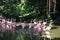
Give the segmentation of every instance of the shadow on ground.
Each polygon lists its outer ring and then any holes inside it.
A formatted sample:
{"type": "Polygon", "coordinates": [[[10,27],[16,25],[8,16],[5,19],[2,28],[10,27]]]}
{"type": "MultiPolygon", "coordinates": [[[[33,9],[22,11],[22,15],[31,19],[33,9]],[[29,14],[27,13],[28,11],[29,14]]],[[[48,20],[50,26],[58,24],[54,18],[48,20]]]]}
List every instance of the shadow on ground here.
{"type": "Polygon", "coordinates": [[[59,27],[53,27],[50,29],[57,29],[59,27]]]}
{"type": "Polygon", "coordinates": [[[53,38],[55,39],[51,39],[54,40],[60,40],[60,38],[53,38]]]}

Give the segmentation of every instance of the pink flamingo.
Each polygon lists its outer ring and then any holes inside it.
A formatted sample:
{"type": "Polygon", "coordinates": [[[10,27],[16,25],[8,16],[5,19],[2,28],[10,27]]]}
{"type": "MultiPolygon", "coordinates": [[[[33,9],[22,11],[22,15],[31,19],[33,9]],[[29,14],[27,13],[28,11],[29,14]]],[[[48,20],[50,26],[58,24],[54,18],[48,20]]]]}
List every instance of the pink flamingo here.
{"type": "Polygon", "coordinates": [[[7,27],[6,25],[7,30],[11,30],[12,24],[12,20],[11,22],[8,18],[7,23],[7,27]]]}
{"type": "Polygon", "coordinates": [[[1,25],[2,21],[1,19],[0,22],[0,32],[2,29],[2,23],[1,25]]]}
{"type": "Polygon", "coordinates": [[[6,20],[4,19],[2,19],[2,24],[1,22],[2,26],[2,31],[5,31],[5,25],[6,27],[5,23],[6,25],[6,20]]]}
{"type": "Polygon", "coordinates": [[[33,23],[31,23],[33,22],[29,23],[29,31],[31,40],[32,40],[33,32],[34,28],[33,27],[33,23]]]}

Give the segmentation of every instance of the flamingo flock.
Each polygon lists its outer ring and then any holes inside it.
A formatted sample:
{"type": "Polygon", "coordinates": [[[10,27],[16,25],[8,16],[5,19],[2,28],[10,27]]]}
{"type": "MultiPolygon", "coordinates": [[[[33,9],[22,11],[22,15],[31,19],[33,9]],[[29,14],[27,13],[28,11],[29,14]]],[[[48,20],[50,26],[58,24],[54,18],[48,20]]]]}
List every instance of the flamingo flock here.
{"type": "MultiPolygon", "coordinates": [[[[38,37],[44,35],[51,40],[51,38],[50,31],[52,26],[52,22],[48,25],[50,26],[46,26],[47,22],[37,21],[39,22],[33,22],[31,21],[28,26],[30,27],[28,28],[29,30],[30,35],[31,39],[32,40],[32,37],[33,35],[36,36],[36,40],[38,40],[38,37]],[[43,35],[43,33],[44,33],[44,34],[43,35]]],[[[12,19],[6,19],[1,16],[3,15],[0,15],[0,31],[4,32],[5,31],[13,31],[14,33],[16,26],[16,21],[12,19]]],[[[21,22],[22,29],[22,33],[24,33],[26,24],[24,21],[22,24],[21,22]]]]}
{"type": "Polygon", "coordinates": [[[2,17],[2,14],[0,17],[0,31],[4,32],[5,31],[14,31],[16,26],[16,24],[15,20],[11,19],[6,19],[2,17]]]}
{"type": "Polygon", "coordinates": [[[43,22],[39,21],[38,22],[30,23],[29,26],[30,33],[32,36],[32,34],[36,36],[37,39],[35,40],[38,40],[39,34],[40,36],[45,35],[45,37],[49,38],[51,40],[51,38],[50,31],[52,26],[52,22],[49,22],[51,23],[47,26],[46,27],[47,22],[43,22]],[[33,26],[33,30],[32,28],[33,26]]]}

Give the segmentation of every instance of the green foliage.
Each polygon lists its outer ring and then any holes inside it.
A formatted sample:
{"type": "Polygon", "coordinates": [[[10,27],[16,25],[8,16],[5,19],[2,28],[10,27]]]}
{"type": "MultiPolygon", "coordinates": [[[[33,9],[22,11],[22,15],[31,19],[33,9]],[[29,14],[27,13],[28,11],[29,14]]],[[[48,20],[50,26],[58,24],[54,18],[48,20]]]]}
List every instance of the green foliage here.
{"type": "Polygon", "coordinates": [[[15,17],[13,18],[18,17],[26,17],[27,15],[27,17],[31,16],[35,18],[37,18],[43,16],[44,16],[43,19],[46,15],[46,0],[1,0],[0,3],[0,13],[4,15],[9,18],[10,17],[11,18],[15,17]]]}
{"type": "Polygon", "coordinates": [[[19,15],[17,11],[16,12],[16,7],[19,3],[20,5],[20,0],[1,0],[0,3],[0,8],[1,14],[2,14],[8,17],[9,16],[14,17],[19,15]]]}

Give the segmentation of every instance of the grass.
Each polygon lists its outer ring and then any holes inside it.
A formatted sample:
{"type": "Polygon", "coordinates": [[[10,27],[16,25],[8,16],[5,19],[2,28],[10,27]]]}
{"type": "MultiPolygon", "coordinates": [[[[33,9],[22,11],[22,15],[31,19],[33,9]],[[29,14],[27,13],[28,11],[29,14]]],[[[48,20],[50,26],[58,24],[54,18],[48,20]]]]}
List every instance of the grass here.
{"type": "MultiPolygon", "coordinates": [[[[31,40],[30,37],[29,33],[28,32],[28,28],[27,30],[28,27],[25,28],[25,33],[27,34],[23,35],[21,32],[21,28],[19,26],[18,30],[19,29],[17,33],[14,34],[10,33],[6,32],[8,33],[1,33],[0,31],[0,40],[31,40]]],[[[51,34],[52,40],[60,40],[60,26],[53,25],[52,29],[51,30],[51,34]]],[[[33,39],[35,40],[35,38],[33,39]]]]}
{"type": "Polygon", "coordinates": [[[58,40],[56,39],[60,40],[60,26],[53,25],[53,28],[51,30],[51,35],[52,39],[53,39],[57,38],[55,39],[58,40]]]}

